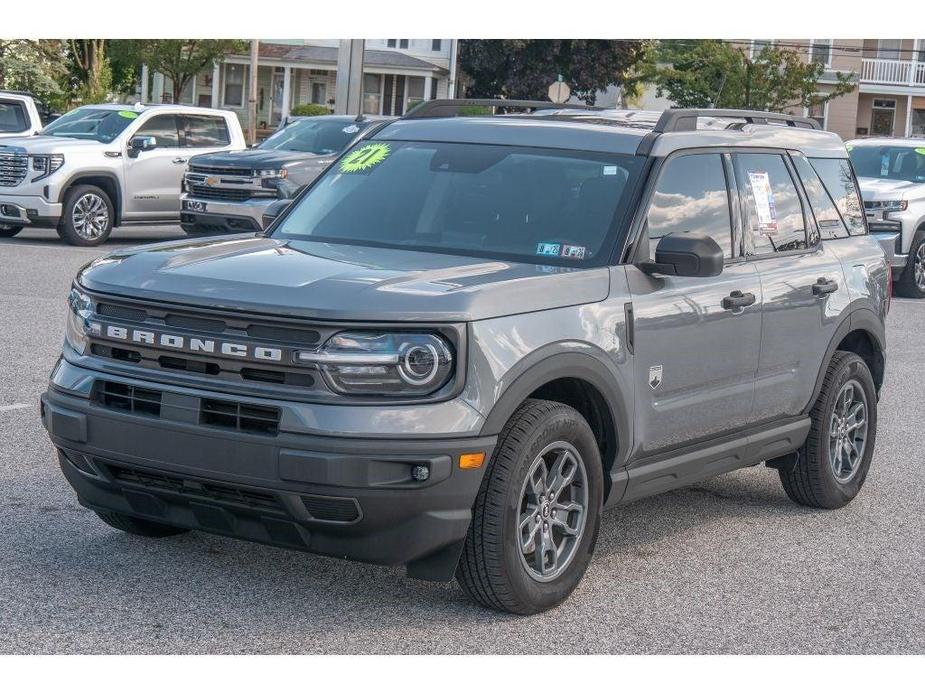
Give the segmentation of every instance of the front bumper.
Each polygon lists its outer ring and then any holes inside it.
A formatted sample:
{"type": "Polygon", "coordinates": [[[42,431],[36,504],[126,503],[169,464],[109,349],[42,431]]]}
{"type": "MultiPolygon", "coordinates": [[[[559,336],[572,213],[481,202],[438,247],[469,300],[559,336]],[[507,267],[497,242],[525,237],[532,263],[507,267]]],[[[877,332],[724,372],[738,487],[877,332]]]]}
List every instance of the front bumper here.
{"type": "MultiPolygon", "coordinates": [[[[496,437],[423,439],[409,438],[372,439],[295,433],[281,429],[273,436],[207,425],[196,414],[198,398],[164,389],[165,398],[158,415],[114,408],[93,397],[64,391],[53,382],[41,399],[42,422],[57,449],[62,470],[84,506],[99,511],[113,511],[178,526],[316,553],[386,565],[407,565],[409,576],[434,580],[451,580],[470,524],[472,507],[485,469],[459,469],[459,455],[483,450],[489,460],[496,437]],[[415,466],[428,468],[428,480],[418,482],[411,474],[415,466]]],[[[152,387],[151,382],[137,381],[138,387],[152,387]]],[[[218,395],[204,390],[203,399],[218,395]]]]}
{"type": "Polygon", "coordinates": [[[898,222],[890,223],[899,225],[898,228],[891,226],[887,227],[885,222],[869,223],[870,232],[877,240],[885,254],[889,264],[893,270],[894,276],[905,268],[908,257],[907,254],[902,253],[902,228],[898,222]]]}
{"type": "Polygon", "coordinates": [[[264,211],[278,198],[259,198],[238,202],[228,202],[196,198],[184,192],[181,196],[181,222],[185,224],[195,224],[221,231],[235,233],[251,231],[261,231],[263,227],[262,219],[264,211]]]}
{"type": "Polygon", "coordinates": [[[51,202],[39,195],[9,195],[0,191],[0,223],[18,226],[55,227],[62,214],[62,203],[51,202]]]}

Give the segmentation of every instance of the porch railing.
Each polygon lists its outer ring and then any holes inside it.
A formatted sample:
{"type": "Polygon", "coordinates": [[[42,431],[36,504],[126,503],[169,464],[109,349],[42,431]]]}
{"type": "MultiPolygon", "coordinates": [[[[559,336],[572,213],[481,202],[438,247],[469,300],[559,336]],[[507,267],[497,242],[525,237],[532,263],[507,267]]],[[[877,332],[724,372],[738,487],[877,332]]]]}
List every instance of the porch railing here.
{"type": "Polygon", "coordinates": [[[915,86],[925,86],[925,63],[916,61],[905,60],[872,59],[864,58],[862,62],[862,68],[860,78],[861,82],[868,82],[892,85],[915,86]]]}

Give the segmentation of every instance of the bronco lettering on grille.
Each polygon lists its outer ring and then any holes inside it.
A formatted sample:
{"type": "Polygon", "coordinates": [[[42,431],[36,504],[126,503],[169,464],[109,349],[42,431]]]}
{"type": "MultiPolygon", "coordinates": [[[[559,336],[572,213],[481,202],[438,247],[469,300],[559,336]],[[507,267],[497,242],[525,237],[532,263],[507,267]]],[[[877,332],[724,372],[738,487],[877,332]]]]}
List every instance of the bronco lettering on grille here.
{"type": "Polygon", "coordinates": [[[107,324],[103,326],[102,335],[108,339],[150,346],[186,351],[192,353],[218,354],[230,357],[276,362],[283,361],[283,353],[281,349],[264,346],[214,340],[125,327],[107,324]]]}

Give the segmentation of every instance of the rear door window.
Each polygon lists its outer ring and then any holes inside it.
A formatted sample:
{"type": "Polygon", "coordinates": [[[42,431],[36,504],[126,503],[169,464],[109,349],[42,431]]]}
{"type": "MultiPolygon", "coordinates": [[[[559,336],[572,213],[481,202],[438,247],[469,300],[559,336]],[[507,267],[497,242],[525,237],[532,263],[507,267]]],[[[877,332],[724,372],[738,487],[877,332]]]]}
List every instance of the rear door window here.
{"type": "Polygon", "coordinates": [[[732,258],[732,228],[727,185],[721,154],[689,154],[670,159],[660,173],[647,216],[648,235],[650,243],[650,257],[654,257],[657,244],[662,237],[671,233],[699,233],[712,237],[722,249],[726,258],[732,258]]]}
{"type": "Polygon", "coordinates": [[[818,175],[803,155],[793,155],[792,159],[802,182],[818,227],[821,238],[825,239],[844,238],[849,235],[847,227],[831,196],[830,196],[818,175]]]}
{"type": "Polygon", "coordinates": [[[809,160],[818,174],[841,214],[850,235],[863,235],[867,233],[866,219],[851,165],[848,159],[835,159],[813,158],[809,160]]]}
{"type": "Polygon", "coordinates": [[[185,146],[189,148],[214,147],[222,147],[230,144],[230,137],[227,125],[224,118],[218,116],[198,115],[185,115],[183,119],[185,138],[185,146]]]}
{"type": "Polygon", "coordinates": [[[767,153],[735,153],[732,158],[743,208],[744,252],[746,256],[785,252],[807,248],[807,230],[802,203],[791,175],[782,155],[767,153]]]}

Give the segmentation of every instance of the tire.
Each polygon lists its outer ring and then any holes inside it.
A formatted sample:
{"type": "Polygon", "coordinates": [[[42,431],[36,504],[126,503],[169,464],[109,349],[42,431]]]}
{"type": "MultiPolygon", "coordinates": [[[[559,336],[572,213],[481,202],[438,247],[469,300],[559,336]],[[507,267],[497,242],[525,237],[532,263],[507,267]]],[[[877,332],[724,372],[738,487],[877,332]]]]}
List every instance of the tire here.
{"type": "Polygon", "coordinates": [[[114,217],[114,209],[108,194],[97,186],[89,185],[77,185],[67,191],[62,208],[62,215],[57,228],[59,236],[72,246],[98,246],[107,240],[112,230],[114,217]]]}
{"type": "Polygon", "coordinates": [[[602,465],[596,440],[587,422],[575,409],[557,402],[529,399],[522,404],[504,427],[480,488],[473,510],[473,517],[456,576],[460,585],[471,598],[489,608],[524,615],[545,611],[563,602],[579,583],[591,559],[599,531],[603,489],[602,465]],[[555,472],[564,452],[566,474],[572,472],[572,483],[557,494],[553,502],[527,506],[531,499],[548,499],[547,483],[556,479],[555,472]],[[542,550],[543,531],[537,518],[549,527],[553,543],[562,548],[560,566],[546,563],[553,556],[542,550]],[[528,558],[521,549],[530,536],[536,549],[528,558]],[[553,511],[561,512],[567,505],[573,509],[553,520],[553,511]],[[562,526],[569,526],[576,534],[566,535],[562,526]],[[549,474],[544,476],[540,458],[549,474]],[[575,504],[583,505],[583,511],[579,513],[575,504]]]}
{"type": "Polygon", "coordinates": [[[896,293],[906,298],[925,298],[925,231],[919,231],[914,239],[909,252],[906,266],[896,284],[896,293]]]}
{"type": "Polygon", "coordinates": [[[877,421],[877,396],[873,380],[865,362],[853,352],[836,351],[827,369],[819,396],[811,411],[811,428],[804,446],[797,451],[794,462],[778,469],[787,496],[797,504],[816,508],[833,509],[845,506],[858,494],[866,478],[875,446],[877,421]],[[836,428],[845,410],[845,393],[851,384],[852,404],[848,406],[844,439],[836,428]],[[858,402],[862,404],[863,424],[851,429],[861,418],[849,416],[858,402]],[[847,440],[854,454],[849,455],[847,447],[837,448],[841,440],[847,440]],[[863,443],[859,444],[854,434],[863,430],[863,443]],[[833,462],[833,447],[839,454],[833,462]],[[852,457],[854,461],[848,470],[852,457]]]}
{"type": "Polygon", "coordinates": [[[11,238],[17,235],[23,228],[22,226],[18,226],[0,225],[0,238],[11,238]]]}
{"type": "Polygon", "coordinates": [[[97,512],[98,517],[108,525],[124,532],[135,535],[154,538],[167,537],[188,532],[189,529],[167,525],[115,512],[97,512]]]}

